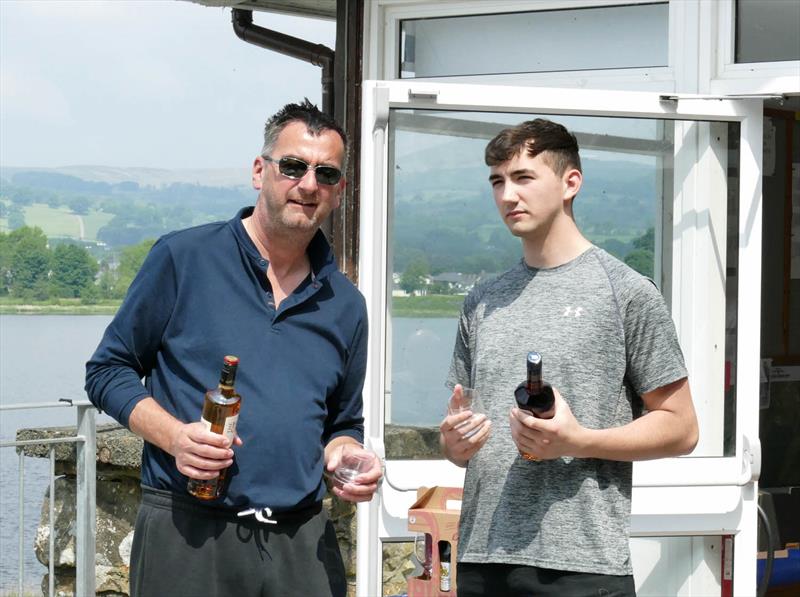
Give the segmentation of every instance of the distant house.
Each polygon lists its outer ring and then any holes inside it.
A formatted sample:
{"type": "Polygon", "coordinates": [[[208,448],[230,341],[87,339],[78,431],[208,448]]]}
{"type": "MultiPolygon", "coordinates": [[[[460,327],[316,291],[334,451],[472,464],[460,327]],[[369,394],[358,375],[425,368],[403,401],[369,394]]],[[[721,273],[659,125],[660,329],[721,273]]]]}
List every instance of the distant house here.
{"type": "Polygon", "coordinates": [[[431,277],[431,283],[437,283],[446,284],[451,294],[466,294],[482,276],[475,274],[467,274],[456,272],[445,272],[431,277]]]}

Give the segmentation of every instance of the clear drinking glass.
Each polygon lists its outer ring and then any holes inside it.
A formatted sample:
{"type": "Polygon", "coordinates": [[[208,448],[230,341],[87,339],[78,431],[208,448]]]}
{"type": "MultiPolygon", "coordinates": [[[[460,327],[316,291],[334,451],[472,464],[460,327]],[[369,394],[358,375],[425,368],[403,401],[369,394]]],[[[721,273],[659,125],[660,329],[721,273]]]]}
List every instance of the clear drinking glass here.
{"type": "Polygon", "coordinates": [[[451,415],[468,411],[473,414],[470,418],[456,426],[456,429],[473,427],[465,432],[463,437],[468,438],[478,432],[484,425],[475,425],[475,419],[476,415],[485,415],[485,409],[480,399],[479,393],[476,389],[462,386],[460,398],[455,392],[451,396],[448,403],[448,414],[451,415]]]}
{"type": "Polygon", "coordinates": [[[333,475],[333,483],[341,489],[345,483],[354,483],[356,478],[361,474],[372,469],[376,458],[375,454],[363,448],[358,447],[354,448],[350,448],[346,446],[342,454],[340,462],[333,475]]]}

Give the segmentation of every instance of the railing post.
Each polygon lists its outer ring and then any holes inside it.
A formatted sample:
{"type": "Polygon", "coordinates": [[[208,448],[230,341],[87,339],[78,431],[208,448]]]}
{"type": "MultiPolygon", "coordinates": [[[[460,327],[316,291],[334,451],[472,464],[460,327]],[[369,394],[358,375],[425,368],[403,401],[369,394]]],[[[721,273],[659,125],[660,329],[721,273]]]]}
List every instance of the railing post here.
{"type": "Polygon", "coordinates": [[[96,520],[96,423],[94,405],[77,405],[77,436],[83,440],[77,443],[77,494],[76,564],[76,594],[82,597],[95,595],[96,520]]]}

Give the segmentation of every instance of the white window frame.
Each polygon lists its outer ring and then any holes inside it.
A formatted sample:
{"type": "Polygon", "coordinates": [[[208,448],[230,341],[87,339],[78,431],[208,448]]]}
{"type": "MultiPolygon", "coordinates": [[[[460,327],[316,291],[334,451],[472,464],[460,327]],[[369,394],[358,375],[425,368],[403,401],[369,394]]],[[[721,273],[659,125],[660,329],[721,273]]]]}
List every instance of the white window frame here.
{"type": "MultiPolygon", "coordinates": [[[[361,188],[368,201],[362,201],[359,258],[360,288],[366,299],[370,317],[369,360],[364,392],[367,442],[381,453],[383,449],[387,308],[387,229],[386,138],[389,108],[404,108],[501,111],[576,115],[734,121],[741,122],[738,293],[736,448],[734,457],[676,458],[634,464],[633,533],[640,536],[738,534],[735,554],[737,573],[736,594],[744,595],[755,582],[755,566],[748,572],[755,550],[754,493],[760,465],[758,434],[758,405],[759,317],[744,317],[745,313],[760,313],[760,291],[751,281],[761,279],[761,168],[762,103],[756,100],[712,101],[694,97],[665,102],[655,93],[465,85],[415,80],[364,81],[363,86],[361,188]]],[[[672,310],[690,370],[701,370],[720,355],[707,348],[714,343],[724,347],[724,330],[704,330],[703,318],[720,304],[710,305],[696,287],[707,266],[695,264],[695,256],[713,253],[712,240],[701,233],[708,222],[702,213],[703,178],[689,173],[677,193],[673,212],[683,223],[673,238],[672,310]]],[[[391,461],[387,463],[387,480],[379,497],[359,509],[359,594],[372,594],[380,584],[373,571],[380,569],[381,554],[374,541],[407,538],[406,516],[417,486],[462,484],[464,471],[445,461],[391,461]]],[[[705,389],[693,385],[694,394],[705,389]]]]}
{"type": "Polygon", "coordinates": [[[735,63],[735,33],[736,27],[735,0],[720,0],[703,5],[703,10],[709,11],[706,17],[716,33],[709,38],[716,39],[716,50],[712,55],[714,70],[709,92],[718,94],[800,94],[800,61],[761,62],[755,63],[735,63]]]}
{"type": "MultiPolygon", "coordinates": [[[[653,3],[661,0],[517,0],[445,1],[435,2],[420,0],[373,0],[368,10],[365,55],[365,78],[388,80],[399,79],[398,68],[400,60],[400,24],[402,20],[439,17],[496,14],[504,13],[620,6],[653,3]]],[[[418,78],[410,80],[420,81],[475,82],[509,85],[545,85],[551,87],[602,87],[608,89],[630,89],[671,91],[675,89],[673,68],[675,44],[670,32],[668,56],[668,65],[663,67],[610,69],[532,73],[462,76],[449,76],[445,78],[418,78]]],[[[676,7],[670,2],[669,9],[669,32],[675,29],[676,7]]]]}

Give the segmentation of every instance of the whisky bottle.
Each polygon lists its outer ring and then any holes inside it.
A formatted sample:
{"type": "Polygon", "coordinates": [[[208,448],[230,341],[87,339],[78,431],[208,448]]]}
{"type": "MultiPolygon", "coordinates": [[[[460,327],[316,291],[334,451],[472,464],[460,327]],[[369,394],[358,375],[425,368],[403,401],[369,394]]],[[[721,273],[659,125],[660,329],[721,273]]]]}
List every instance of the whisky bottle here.
{"type": "Polygon", "coordinates": [[[529,411],[538,418],[552,418],[554,414],[554,407],[555,397],[551,386],[543,381],[542,372],[542,357],[540,353],[532,351],[527,354],[526,362],[527,372],[527,379],[516,388],[514,395],[519,408],[529,411]]]}
{"type": "MultiPolygon", "coordinates": [[[[237,422],[241,404],[241,396],[233,389],[239,360],[236,356],[229,355],[224,357],[223,364],[218,387],[205,392],[201,422],[212,432],[224,435],[232,442],[235,435],[237,422]]],[[[222,469],[217,478],[206,480],[190,479],[187,486],[188,492],[199,499],[204,500],[209,500],[221,497],[224,492],[227,469],[222,469]]]]}
{"type": "Polygon", "coordinates": [[[442,592],[449,592],[451,588],[451,547],[449,542],[445,541],[439,541],[438,544],[440,568],[439,581],[439,590],[442,592]]]}

